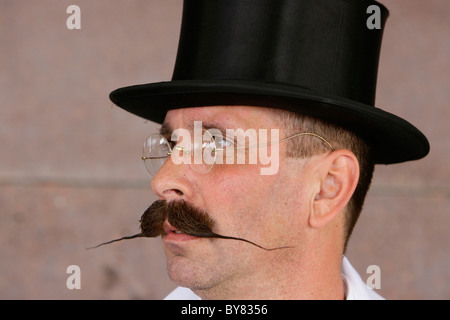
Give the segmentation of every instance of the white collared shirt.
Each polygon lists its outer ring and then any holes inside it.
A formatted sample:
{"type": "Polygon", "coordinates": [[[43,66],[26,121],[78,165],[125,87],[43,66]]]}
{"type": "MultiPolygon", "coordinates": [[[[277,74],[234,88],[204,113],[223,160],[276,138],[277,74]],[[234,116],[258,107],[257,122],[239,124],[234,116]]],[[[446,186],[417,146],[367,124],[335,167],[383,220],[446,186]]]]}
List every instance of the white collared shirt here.
{"type": "MultiPolygon", "coordinates": [[[[369,289],[366,284],[361,278],[357,271],[353,267],[348,260],[344,255],[342,262],[341,272],[344,285],[345,294],[346,300],[383,300],[385,299],[372,289],[369,289]]],[[[170,293],[164,300],[201,300],[201,298],[188,288],[182,287],[178,287],[170,293]]]]}

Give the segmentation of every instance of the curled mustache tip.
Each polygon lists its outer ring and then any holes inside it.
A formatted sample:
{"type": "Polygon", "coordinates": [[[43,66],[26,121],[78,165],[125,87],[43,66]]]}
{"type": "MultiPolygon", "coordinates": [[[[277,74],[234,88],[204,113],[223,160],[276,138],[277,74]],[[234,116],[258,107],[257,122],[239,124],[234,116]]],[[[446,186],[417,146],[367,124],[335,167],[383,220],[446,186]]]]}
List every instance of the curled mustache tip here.
{"type": "Polygon", "coordinates": [[[163,201],[159,200],[156,201],[146,209],[139,220],[141,232],[137,234],[131,236],[127,236],[105,242],[95,246],[86,248],[88,250],[94,249],[105,245],[124,240],[132,239],[142,237],[157,237],[163,233],[163,223],[167,214],[166,213],[167,204],[163,201]]]}
{"type": "Polygon", "coordinates": [[[200,234],[189,234],[189,235],[197,237],[209,238],[213,238],[224,239],[242,241],[248,243],[266,251],[272,251],[282,249],[295,248],[292,246],[283,246],[279,247],[267,248],[257,244],[256,243],[246,239],[242,238],[228,236],[224,236],[216,233],[204,233],[200,234]]]}
{"type": "Polygon", "coordinates": [[[91,247],[86,248],[86,250],[88,250],[95,249],[104,245],[110,244],[114,242],[117,242],[123,240],[131,239],[140,237],[144,237],[145,236],[141,233],[130,236],[127,236],[116,239],[102,243],[98,245],[91,247]]]}

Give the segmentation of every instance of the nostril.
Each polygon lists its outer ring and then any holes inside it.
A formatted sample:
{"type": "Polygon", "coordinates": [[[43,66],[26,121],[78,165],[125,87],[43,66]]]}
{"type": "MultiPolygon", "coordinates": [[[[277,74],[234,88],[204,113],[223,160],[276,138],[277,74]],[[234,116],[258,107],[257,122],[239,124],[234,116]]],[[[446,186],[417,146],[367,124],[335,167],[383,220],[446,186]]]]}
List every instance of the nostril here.
{"type": "Polygon", "coordinates": [[[165,194],[169,194],[174,193],[179,196],[183,196],[184,195],[182,191],[178,189],[167,189],[169,190],[165,190],[164,193],[165,194]]]}
{"type": "Polygon", "coordinates": [[[168,202],[175,201],[183,199],[184,195],[184,194],[181,190],[177,189],[168,189],[164,191],[163,192],[162,197],[168,202]]]}

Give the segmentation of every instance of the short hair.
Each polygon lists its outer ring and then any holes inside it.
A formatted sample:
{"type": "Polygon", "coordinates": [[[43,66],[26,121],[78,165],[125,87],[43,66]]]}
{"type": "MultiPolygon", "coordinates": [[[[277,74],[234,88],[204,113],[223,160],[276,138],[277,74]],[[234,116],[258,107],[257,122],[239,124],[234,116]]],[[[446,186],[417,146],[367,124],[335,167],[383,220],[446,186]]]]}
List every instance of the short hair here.
{"type": "MultiPolygon", "coordinates": [[[[330,142],[334,149],[347,149],[354,153],[358,161],[360,168],[360,177],[356,188],[351,198],[346,207],[344,237],[344,252],[346,251],[347,245],[356,223],[362,210],[365,198],[370,186],[374,170],[374,162],[369,144],[362,138],[353,132],[334,124],[309,116],[284,110],[276,110],[275,112],[283,125],[287,129],[286,136],[290,136],[300,132],[309,132],[317,134],[323,137],[330,142]]],[[[306,158],[329,151],[329,147],[324,143],[318,139],[289,139],[286,154],[287,157],[306,158]]]]}

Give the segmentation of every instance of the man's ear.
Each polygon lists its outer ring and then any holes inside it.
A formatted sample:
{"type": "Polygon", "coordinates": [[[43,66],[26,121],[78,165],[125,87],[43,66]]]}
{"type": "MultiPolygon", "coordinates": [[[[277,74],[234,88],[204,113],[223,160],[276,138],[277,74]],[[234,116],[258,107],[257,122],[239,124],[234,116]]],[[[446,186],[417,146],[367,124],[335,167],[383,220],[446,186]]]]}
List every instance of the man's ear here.
{"type": "Polygon", "coordinates": [[[345,149],[341,149],[332,152],[325,157],[320,159],[315,172],[315,180],[317,184],[317,190],[312,201],[312,208],[309,218],[309,224],[314,228],[319,228],[324,226],[335,218],[346,206],[354,192],[358,183],[359,177],[359,164],[357,158],[351,151],[345,149]]]}

